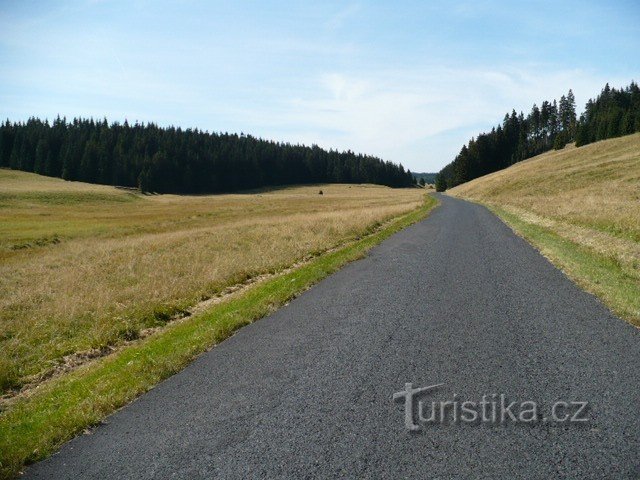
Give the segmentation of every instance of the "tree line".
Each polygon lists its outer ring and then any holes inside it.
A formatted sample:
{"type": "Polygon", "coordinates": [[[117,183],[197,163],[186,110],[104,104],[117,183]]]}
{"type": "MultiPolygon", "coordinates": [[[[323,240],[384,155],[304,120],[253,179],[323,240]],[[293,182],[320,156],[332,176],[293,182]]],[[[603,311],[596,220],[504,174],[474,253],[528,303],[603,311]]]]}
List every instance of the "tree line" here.
{"type": "Polygon", "coordinates": [[[607,84],[600,94],[595,100],[591,99],[587,102],[585,109],[580,118],[576,135],[576,146],[581,146],[601,140],[631,134],[640,131],[640,89],[637,83],[632,82],[628,87],[617,90],[607,84]]]}
{"type": "Polygon", "coordinates": [[[513,109],[510,114],[506,114],[501,125],[496,126],[488,133],[483,133],[472,139],[464,146],[454,160],[443,168],[436,177],[436,190],[442,191],[478,177],[503,169],[515,163],[552,149],[561,149],[568,143],[575,142],[578,147],[592,142],[640,131],[640,89],[634,81],[629,86],[618,90],[612,88],[607,84],[596,99],[587,101],[584,113],[577,120],[575,99],[572,89],[558,101],[544,101],[539,108],[535,103],[526,118],[521,111],[518,115],[513,109]]]}
{"type": "Polygon", "coordinates": [[[412,172],[413,177],[417,180],[420,185],[428,184],[432,184],[435,182],[435,178],[437,174],[438,173],[431,173],[425,172],[421,173],[417,172],[412,172]]]}
{"type": "Polygon", "coordinates": [[[169,193],[207,193],[230,192],[269,186],[312,183],[372,183],[396,187],[407,187],[415,184],[413,177],[403,166],[371,156],[345,151],[325,150],[315,145],[310,147],[270,141],[243,134],[211,133],[196,129],[162,128],[152,123],[131,125],[126,121],[122,124],[90,119],[75,119],[71,122],[59,117],[51,123],[33,118],[23,123],[7,121],[0,125],[0,166],[71,180],[119,186],[137,187],[146,192],[169,193]]]}

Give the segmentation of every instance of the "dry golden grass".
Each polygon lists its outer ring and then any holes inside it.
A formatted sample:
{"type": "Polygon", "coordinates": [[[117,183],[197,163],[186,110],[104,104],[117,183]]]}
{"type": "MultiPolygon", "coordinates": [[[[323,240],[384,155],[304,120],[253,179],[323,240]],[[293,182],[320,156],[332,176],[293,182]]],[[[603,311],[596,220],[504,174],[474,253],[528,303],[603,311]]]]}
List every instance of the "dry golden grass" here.
{"type": "Polygon", "coordinates": [[[628,260],[635,256],[638,261],[640,234],[640,133],[631,136],[595,143],[581,148],[569,147],[563,150],[550,152],[517,164],[507,169],[494,173],[459,186],[448,192],[453,195],[498,205],[526,217],[527,221],[549,227],[574,241],[608,251],[620,252],[620,256],[628,260]]]}
{"type": "MultiPolygon", "coordinates": [[[[640,321],[640,312],[635,302],[606,299],[612,295],[633,299],[640,285],[640,133],[628,136],[604,141],[577,148],[571,146],[559,151],[552,151],[517,164],[507,169],[479,178],[448,191],[452,195],[477,201],[500,209],[522,224],[544,229],[599,257],[611,260],[618,270],[616,274],[628,281],[625,292],[611,292],[603,297],[614,309],[636,324],[640,321]]],[[[577,275],[577,281],[594,293],[601,294],[602,289],[597,279],[590,280],[577,275]]],[[[536,245],[562,266],[571,269],[568,261],[541,244],[536,245]]]]}
{"type": "Polygon", "coordinates": [[[141,329],[162,324],[177,312],[215,294],[227,286],[264,273],[278,271],[306,257],[326,250],[367,233],[381,223],[421,205],[424,193],[418,189],[396,189],[367,185],[328,185],[285,188],[261,193],[206,196],[146,196],[109,187],[83,184],[0,169],[0,391],[17,386],[52,371],[65,355],[113,344],[135,337],[141,329]]]}
{"type": "Polygon", "coordinates": [[[507,169],[494,173],[459,186],[448,192],[454,195],[484,201],[493,202],[531,212],[541,217],[602,232],[613,237],[628,239],[636,242],[640,241],[640,153],[640,133],[629,136],[600,142],[579,148],[569,147],[563,150],[549,152],[517,164],[507,169]]]}

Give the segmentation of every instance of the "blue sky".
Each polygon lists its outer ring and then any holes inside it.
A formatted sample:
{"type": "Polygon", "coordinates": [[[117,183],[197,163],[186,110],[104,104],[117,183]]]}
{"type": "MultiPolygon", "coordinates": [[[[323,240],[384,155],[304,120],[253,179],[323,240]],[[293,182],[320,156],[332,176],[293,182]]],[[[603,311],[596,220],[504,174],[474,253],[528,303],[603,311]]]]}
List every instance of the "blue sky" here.
{"type": "Polygon", "coordinates": [[[499,2],[495,1],[335,2],[93,1],[0,1],[0,117],[18,121],[33,116],[53,118],[57,115],[105,117],[112,121],[134,120],[216,131],[243,132],[270,139],[364,152],[403,164],[415,171],[436,171],[450,161],[471,136],[495,126],[511,108],[527,111],[534,102],[555,98],[573,88],[579,109],[606,84],[625,86],[633,79],[640,82],[640,1],[499,2]]]}

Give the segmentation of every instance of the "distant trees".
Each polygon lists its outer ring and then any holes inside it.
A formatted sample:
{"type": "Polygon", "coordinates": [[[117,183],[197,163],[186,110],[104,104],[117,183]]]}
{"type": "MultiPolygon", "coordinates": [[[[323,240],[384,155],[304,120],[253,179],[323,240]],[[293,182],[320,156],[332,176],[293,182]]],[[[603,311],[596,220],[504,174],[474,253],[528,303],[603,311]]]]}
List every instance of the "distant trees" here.
{"type": "Polygon", "coordinates": [[[566,144],[575,141],[578,146],[611,137],[633,133],[640,130],[640,91],[637,84],[632,82],[630,86],[619,90],[611,89],[607,84],[598,98],[587,103],[585,110],[578,121],[576,117],[576,106],[575,97],[571,89],[557,101],[543,101],[539,108],[535,103],[526,118],[522,112],[518,114],[513,109],[510,114],[506,114],[501,125],[496,126],[488,133],[483,133],[472,139],[464,146],[454,160],[439,172],[440,190],[436,179],[436,190],[443,191],[470,180],[507,167],[524,159],[540,154],[553,148],[558,149],[564,148],[566,144]]]}
{"type": "Polygon", "coordinates": [[[581,115],[576,136],[576,145],[580,146],[600,140],[634,133],[640,131],[640,89],[637,83],[633,82],[627,87],[617,90],[607,84],[595,100],[591,99],[586,104],[584,113],[581,115]]]}
{"type": "Polygon", "coordinates": [[[447,189],[447,185],[446,180],[444,174],[440,173],[436,174],[435,185],[436,192],[442,192],[446,190],[447,189]]]}
{"type": "Polygon", "coordinates": [[[396,187],[406,187],[416,184],[412,174],[399,165],[372,156],[332,150],[327,151],[315,145],[310,147],[264,140],[247,135],[208,133],[197,129],[161,128],[153,124],[108,124],[106,120],[74,119],[71,123],[59,117],[51,123],[33,118],[24,123],[12,123],[8,120],[0,126],[0,166],[73,180],[104,184],[137,187],[144,191],[163,193],[204,193],[227,192],[266,186],[307,183],[373,183],[396,187]]]}
{"type": "Polygon", "coordinates": [[[420,179],[424,180],[425,184],[433,184],[435,181],[436,173],[429,173],[425,172],[421,173],[416,172],[412,172],[412,174],[418,183],[420,179]]]}

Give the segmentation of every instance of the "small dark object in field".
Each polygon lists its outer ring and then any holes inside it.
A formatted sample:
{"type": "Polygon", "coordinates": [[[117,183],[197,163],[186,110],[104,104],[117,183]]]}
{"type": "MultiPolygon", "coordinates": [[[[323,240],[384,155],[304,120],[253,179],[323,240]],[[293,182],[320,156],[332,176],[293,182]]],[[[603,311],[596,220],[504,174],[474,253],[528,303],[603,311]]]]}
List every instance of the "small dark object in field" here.
{"type": "Polygon", "coordinates": [[[319,192],[319,195],[323,195],[323,191],[321,189],[319,192]]]}

